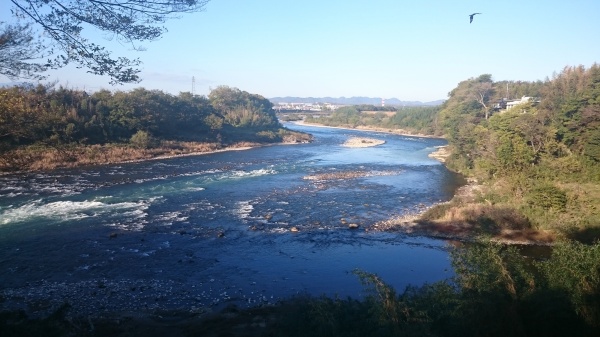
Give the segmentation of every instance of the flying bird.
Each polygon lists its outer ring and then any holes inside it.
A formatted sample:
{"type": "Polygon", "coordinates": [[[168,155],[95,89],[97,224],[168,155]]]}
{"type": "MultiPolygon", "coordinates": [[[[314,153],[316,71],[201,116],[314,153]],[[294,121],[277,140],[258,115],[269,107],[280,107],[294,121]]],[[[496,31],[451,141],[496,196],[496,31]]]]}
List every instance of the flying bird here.
{"type": "Polygon", "coordinates": [[[483,14],[481,13],[474,13],[469,15],[470,19],[470,23],[472,23],[473,19],[474,16],[478,14],[483,14]]]}

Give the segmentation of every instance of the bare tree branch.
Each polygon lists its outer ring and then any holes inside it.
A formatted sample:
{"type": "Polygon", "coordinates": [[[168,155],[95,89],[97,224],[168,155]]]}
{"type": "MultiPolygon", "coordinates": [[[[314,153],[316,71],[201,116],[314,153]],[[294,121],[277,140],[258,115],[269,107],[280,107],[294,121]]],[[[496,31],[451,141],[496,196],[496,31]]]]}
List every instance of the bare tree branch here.
{"type": "MultiPolygon", "coordinates": [[[[139,42],[157,40],[167,31],[162,25],[168,20],[177,18],[177,15],[202,11],[209,0],[8,0],[13,4],[12,13],[18,19],[25,22],[28,28],[37,26],[46,34],[37,41],[40,45],[51,46],[49,53],[55,58],[48,61],[45,68],[30,68],[30,72],[42,72],[48,68],[57,68],[73,63],[82,68],[87,68],[90,73],[110,76],[112,85],[140,81],[138,67],[142,62],[138,59],[131,59],[124,57],[113,57],[110,51],[98,44],[91,42],[82,36],[83,29],[93,28],[114,34],[118,41],[129,44],[136,50],[140,50],[139,42]]],[[[0,64],[0,73],[9,76],[3,69],[8,67],[6,62],[0,64]]],[[[11,76],[18,77],[26,72],[13,72],[11,76]]]]}

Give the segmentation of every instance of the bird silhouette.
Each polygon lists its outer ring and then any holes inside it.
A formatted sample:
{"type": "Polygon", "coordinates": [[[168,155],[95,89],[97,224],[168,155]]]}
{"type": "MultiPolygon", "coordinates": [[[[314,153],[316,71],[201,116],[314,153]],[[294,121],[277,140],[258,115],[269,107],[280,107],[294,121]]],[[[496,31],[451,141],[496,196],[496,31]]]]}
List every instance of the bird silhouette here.
{"type": "Polygon", "coordinates": [[[478,14],[483,14],[481,13],[474,13],[469,15],[470,19],[470,23],[474,22],[473,21],[473,17],[478,14]]]}

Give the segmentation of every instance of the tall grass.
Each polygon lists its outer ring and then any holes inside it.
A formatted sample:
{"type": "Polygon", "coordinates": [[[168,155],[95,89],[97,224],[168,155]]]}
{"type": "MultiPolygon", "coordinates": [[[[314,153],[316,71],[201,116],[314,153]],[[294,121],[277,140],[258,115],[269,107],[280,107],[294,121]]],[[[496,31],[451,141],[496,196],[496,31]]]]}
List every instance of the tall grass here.
{"type": "MultiPolygon", "coordinates": [[[[93,165],[99,165],[124,162],[202,153],[206,153],[227,148],[218,143],[207,143],[172,141],[163,141],[159,146],[148,148],[123,144],[115,144],[80,146],[76,145],[57,147],[42,146],[38,145],[18,148],[4,153],[0,158],[0,172],[49,170],[64,167],[75,167],[93,165]]],[[[256,146],[256,143],[242,142],[226,147],[232,148],[256,146]]]]}

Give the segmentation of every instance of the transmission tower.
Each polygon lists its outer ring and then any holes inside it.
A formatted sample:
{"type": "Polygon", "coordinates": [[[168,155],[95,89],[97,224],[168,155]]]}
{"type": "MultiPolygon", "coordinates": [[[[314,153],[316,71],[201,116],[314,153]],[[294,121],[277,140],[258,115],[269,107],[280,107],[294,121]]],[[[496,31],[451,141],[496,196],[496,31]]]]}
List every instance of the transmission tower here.
{"type": "Polygon", "coordinates": [[[193,75],[192,80],[192,95],[195,95],[195,78],[193,75]]]}

